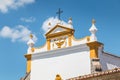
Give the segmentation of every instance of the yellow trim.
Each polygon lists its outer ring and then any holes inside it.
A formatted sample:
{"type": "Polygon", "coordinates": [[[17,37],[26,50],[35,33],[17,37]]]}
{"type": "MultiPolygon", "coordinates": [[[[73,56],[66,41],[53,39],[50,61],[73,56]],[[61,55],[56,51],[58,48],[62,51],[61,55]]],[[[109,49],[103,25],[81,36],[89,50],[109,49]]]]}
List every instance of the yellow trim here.
{"type": "Polygon", "coordinates": [[[27,66],[26,73],[29,73],[31,70],[31,60],[32,54],[26,54],[25,56],[27,60],[27,66]]]}
{"type": "Polygon", "coordinates": [[[75,30],[64,26],[58,25],[57,25],[50,30],[50,31],[45,34],[47,36],[49,34],[58,27],[63,28],[67,30],[71,30],[69,31],[73,30],[75,30]]]}
{"type": "Polygon", "coordinates": [[[49,34],[45,37],[48,39],[52,39],[53,38],[62,36],[71,34],[72,35],[74,31],[71,31],[67,30],[69,31],[64,31],[52,34],[49,34]]]}
{"type": "Polygon", "coordinates": [[[92,19],[92,24],[95,24],[96,23],[95,19],[92,19]]]}
{"type": "Polygon", "coordinates": [[[96,42],[91,42],[87,43],[87,47],[88,45],[90,49],[90,58],[98,58],[98,48],[103,44],[99,42],[94,41],[96,42]]]}
{"type": "Polygon", "coordinates": [[[33,35],[31,33],[30,36],[31,40],[33,37],[33,35]]]}
{"type": "Polygon", "coordinates": [[[68,35],[68,46],[72,46],[72,35],[68,35]]]}
{"type": "Polygon", "coordinates": [[[88,36],[86,37],[88,42],[90,41],[90,36],[88,36]]]}
{"type": "Polygon", "coordinates": [[[50,50],[50,39],[47,39],[47,50],[50,50]]]}
{"type": "Polygon", "coordinates": [[[32,49],[31,47],[31,51],[34,52],[35,50],[34,46],[32,49]]]}
{"type": "MultiPolygon", "coordinates": [[[[45,34],[46,35],[46,39],[47,39],[47,50],[51,50],[51,45],[50,45],[51,44],[51,39],[54,39],[54,38],[61,37],[61,36],[66,36],[67,35],[68,36],[68,44],[70,46],[72,45],[72,40],[71,40],[74,33],[74,30],[70,28],[68,28],[60,25],[56,25],[54,28],[51,29],[49,32],[45,34]],[[53,31],[58,27],[65,29],[65,31],[59,32],[58,33],[51,33],[53,31]],[[51,34],[50,33],[51,33],[51,34]]],[[[56,45],[60,48],[61,47],[61,45],[63,42],[56,45]]]]}
{"type": "Polygon", "coordinates": [[[62,80],[61,76],[58,74],[57,73],[55,80],[62,80]]]}
{"type": "Polygon", "coordinates": [[[80,41],[86,39],[87,39],[88,43],[90,40],[90,36],[87,36],[83,38],[77,39],[73,36],[72,35],[72,39],[75,41],[80,41]]]}

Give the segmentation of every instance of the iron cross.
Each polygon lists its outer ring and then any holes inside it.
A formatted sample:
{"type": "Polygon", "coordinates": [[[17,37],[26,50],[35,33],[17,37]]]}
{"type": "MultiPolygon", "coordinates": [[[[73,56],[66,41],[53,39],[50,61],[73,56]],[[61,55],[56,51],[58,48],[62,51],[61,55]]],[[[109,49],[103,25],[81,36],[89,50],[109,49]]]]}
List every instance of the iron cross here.
{"type": "Polygon", "coordinates": [[[61,21],[60,16],[62,12],[63,14],[63,11],[59,8],[58,12],[55,13],[58,14],[59,21],[60,19],[61,21]]]}

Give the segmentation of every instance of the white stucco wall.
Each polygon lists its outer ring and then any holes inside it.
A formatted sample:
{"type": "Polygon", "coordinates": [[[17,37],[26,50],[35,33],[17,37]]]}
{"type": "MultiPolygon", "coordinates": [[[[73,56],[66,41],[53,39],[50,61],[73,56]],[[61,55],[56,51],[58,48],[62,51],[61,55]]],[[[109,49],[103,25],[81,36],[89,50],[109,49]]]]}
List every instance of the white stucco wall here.
{"type": "Polygon", "coordinates": [[[73,46],[76,45],[84,44],[88,42],[87,39],[87,37],[85,37],[81,39],[75,39],[75,37],[73,37],[72,40],[72,44],[73,46]]]}
{"type": "Polygon", "coordinates": [[[90,62],[89,48],[87,46],[83,45],[82,46],[78,46],[70,47],[62,49],[54,50],[46,52],[35,54],[32,56],[31,76],[31,80],[55,80],[55,78],[56,74],[60,74],[63,79],[63,80],[73,77],[82,75],[89,74],[91,73],[90,62]]]}
{"type": "Polygon", "coordinates": [[[47,51],[47,42],[44,46],[35,48],[35,52],[34,50],[33,54],[39,53],[38,52],[40,53],[41,52],[47,51]]]}
{"type": "Polygon", "coordinates": [[[110,55],[110,53],[101,52],[102,50],[100,48],[99,53],[100,62],[102,66],[102,67],[103,70],[107,70],[120,67],[120,57],[117,57],[113,55],[110,55]]]}

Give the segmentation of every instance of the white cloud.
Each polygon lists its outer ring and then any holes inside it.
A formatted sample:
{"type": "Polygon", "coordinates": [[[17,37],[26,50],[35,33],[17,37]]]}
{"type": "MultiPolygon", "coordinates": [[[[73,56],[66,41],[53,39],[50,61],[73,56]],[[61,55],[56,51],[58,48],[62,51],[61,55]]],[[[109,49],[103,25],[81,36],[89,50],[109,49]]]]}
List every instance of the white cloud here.
{"type": "MultiPolygon", "coordinates": [[[[6,38],[10,38],[12,42],[18,41],[27,42],[29,40],[29,36],[31,32],[29,29],[22,25],[19,25],[14,28],[10,28],[9,26],[4,26],[0,31],[0,37],[6,38]]],[[[34,38],[33,36],[33,39],[36,43],[37,40],[37,37],[33,34],[34,38]]]]}
{"type": "Polygon", "coordinates": [[[59,23],[61,24],[59,25],[62,25],[66,27],[73,28],[73,26],[71,26],[67,23],[63,21],[61,21],[56,17],[51,17],[49,18],[43,22],[42,28],[45,33],[47,32],[52,28],[59,23]],[[47,25],[50,23],[51,23],[51,26],[47,25]]]}
{"type": "Polygon", "coordinates": [[[46,32],[51,28],[56,25],[59,21],[59,19],[57,18],[51,17],[49,18],[43,22],[42,29],[46,32]],[[49,23],[51,23],[51,27],[48,26],[49,23]]]}
{"type": "Polygon", "coordinates": [[[7,13],[9,9],[17,9],[19,7],[23,6],[27,4],[30,4],[36,1],[34,0],[0,0],[0,12],[5,13],[7,13]]]}
{"type": "Polygon", "coordinates": [[[36,20],[35,17],[30,17],[28,18],[20,18],[21,21],[25,22],[29,22],[30,23],[35,21],[36,20]]]}

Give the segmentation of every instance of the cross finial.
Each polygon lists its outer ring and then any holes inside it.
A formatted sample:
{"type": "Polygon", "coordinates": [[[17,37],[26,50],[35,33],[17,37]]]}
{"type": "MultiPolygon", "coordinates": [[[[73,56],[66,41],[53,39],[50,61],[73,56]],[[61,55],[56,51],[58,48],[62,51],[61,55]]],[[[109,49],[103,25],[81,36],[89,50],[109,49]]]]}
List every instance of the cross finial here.
{"type": "Polygon", "coordinates": [[[62,12],[63,14],[63,11],[59,8],[58,12],[55,13],[58,14],[59,21],[60,19],[61,21],[60,16],[62,12]]]}

